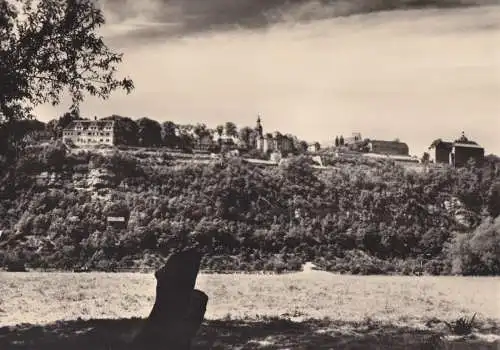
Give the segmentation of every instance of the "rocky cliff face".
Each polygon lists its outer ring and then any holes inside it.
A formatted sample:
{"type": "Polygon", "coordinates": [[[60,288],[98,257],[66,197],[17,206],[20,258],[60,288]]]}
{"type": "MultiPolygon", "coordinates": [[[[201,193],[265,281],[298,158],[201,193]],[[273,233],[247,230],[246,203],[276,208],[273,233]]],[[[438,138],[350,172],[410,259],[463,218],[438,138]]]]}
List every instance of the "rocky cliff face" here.
{"type": "Polygon", "coordinates": [[[68,174],[53,172],[43,172],[38,175],[34,176],[36,187],[55,188],[59,188],[64,185],[68,185],[80,190],[97,190],[103,188],[111,188],[116,186],[116,177],[114,173],[108,170],[100,168],[90,169],[86,172],[76,172],[72,174],[68,174]]]}

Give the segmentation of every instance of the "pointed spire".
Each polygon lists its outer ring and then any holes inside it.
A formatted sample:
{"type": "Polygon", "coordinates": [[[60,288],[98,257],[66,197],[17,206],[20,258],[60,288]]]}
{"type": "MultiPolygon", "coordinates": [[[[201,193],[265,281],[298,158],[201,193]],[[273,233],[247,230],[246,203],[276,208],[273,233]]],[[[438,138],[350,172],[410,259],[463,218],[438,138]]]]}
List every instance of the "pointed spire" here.
{"type": "Polygon", "coordinates": [[[262,136],[263,134],[263,127],[262,127],[260,114],[258,114],[256,129],[257,133],[258,131],[259,136],[262,136]]]}

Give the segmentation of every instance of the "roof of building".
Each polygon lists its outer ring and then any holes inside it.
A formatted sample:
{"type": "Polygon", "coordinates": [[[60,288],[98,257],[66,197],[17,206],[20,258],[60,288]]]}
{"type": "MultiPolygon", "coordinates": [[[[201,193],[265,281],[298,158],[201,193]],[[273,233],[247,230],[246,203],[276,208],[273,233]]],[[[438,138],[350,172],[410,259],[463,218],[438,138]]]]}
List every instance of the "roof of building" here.
{"type": "Polygon", "coordinates": [[[78,121],[73,121],[68,124],[64,129],[65,130],[75,130],[78,126],[82,126],[83,130],[87,130],[92,126],[97,126],[99,130],[100,129],[104,129],[107,126],[113,125],[115,122],[112,120],[76,120],[78,121]]]}
{"type": "Polygon", "coordinates": [[[453,142],[453,147],[470,148],[482,149],[484,148],[477,144],[467,143],[459,143],[455,142],[454,144],[453,142]]]}
{"type": "Polygon", "coordinates": [[[474,141],[470,140],[466,137],[464,132],[463,131],[461,137],[455,140],[454,143],[467,144],[473,144],[477,145],[478,144],[474,141]]]}
{"type": "Polygon", "coordinates": [[[451,148],[453,146],[453,142],[443,141],[441,141],[436,144],[439,145],[440,145],[451,148]]]}
{"type": "Polygon", "coordinates": [[[454,141],[444,141],[440,138],[433,141],[429,149],[440,146],[446,148],[450,150],[454,147],[471,148],[481,149],[484,147],[482,147],[476,142],[468,139],[463,132],[462,133],[461,137],[457,139],[454,141]]]}
{"type": "Polygon", "coordinates": [[[401,146],[408,147],[406,143],[398,141],[394,141],[378,140],[370,140],[369,143],[375,144],[386,145],[390,145],[388,144],[401,146]]]}

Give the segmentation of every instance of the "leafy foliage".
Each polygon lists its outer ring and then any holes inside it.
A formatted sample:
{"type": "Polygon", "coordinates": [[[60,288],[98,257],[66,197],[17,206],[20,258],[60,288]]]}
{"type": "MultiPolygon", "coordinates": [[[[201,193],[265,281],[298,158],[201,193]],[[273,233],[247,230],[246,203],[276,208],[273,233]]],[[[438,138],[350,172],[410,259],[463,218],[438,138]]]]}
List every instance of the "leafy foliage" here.
{"type": "Polygon", "coordinates": [[[77,109],[78,105],[84,98],[86,93],[106,99],[115,89],[123,89],[129,92],[133,89],[133,83],[129,78],[121,79],[116,78],[117,65],[122,61],[122,55],[110,50],[96,31],[104,22],[104,17],[92,0],[46,0],[42,1],[0,0],[0,82],[0,111],[7,120],[29,115],[32,107],[45,103],[59,104],[62,92],[68,91],[73,101],[73,109],[77,109]]]}
{"type": "Polygon", "coordinates": [[[456,321],[452,323],[444,322],[447,326],[454,334],[459,335],[467,335],[471,333],[474,325],[474,320],[476,316],[476,314],[475,314],[469,319],[465,317],[462,317],[456,320],[456,321]]]}
{"type": "Polygon", "coordinates": [[[0,185],[0,224],[10,234],[0,242],[0,253],[20,253],[29,266],[72,268],[86,265],[94,269],[114,269],[118,267],[157,266],[167,254],[178,248],[196,245],[205,252],[204,267],[216,270],[267,270],[279,272],[297,269],[306,261],[312,261],[327,270],[363,274],[450,274],[496,274],[500,273],[498,223],[488,212],[493,196],[491,189],[499,178],[490,165],[475,169],[431,168],[422,173],[407,171],[392,162],[363,159],[336,159],[332,171],[315,170],[307,157],[291,157],[278,167],[260,168],[236,158],[205,164],[188,163],[160,166],[153,161],[159,156],[141,152],[117,151],[106,156],[91,153],[67,154],[56,143],[22,155],[16,165],[16,176],[5,176],[0,185]],[[125,228],[117,228],[106,222],[106,216],[126,216],[125,228]],[[43,169],[52,172],[42,176],[43,169]]]}
{"type": "Polygon", "coordinates": [[[162,128],[160,124],[156,121],[152,119],[146,118],[141,118],[136,121],[138,128],[138,133],[137,133],[139,145],[143,147],[160,146],[162,143],[162,128]]]}
{"type": "Polygon", "coordinates": [[[462,234],[455,237],[449,249],[449,253],[453,264],[453,272],[466,275],[485,275],[498,274],[500,270],[500,215],[496,219],[488,218],[473,232],[462,234]]]}

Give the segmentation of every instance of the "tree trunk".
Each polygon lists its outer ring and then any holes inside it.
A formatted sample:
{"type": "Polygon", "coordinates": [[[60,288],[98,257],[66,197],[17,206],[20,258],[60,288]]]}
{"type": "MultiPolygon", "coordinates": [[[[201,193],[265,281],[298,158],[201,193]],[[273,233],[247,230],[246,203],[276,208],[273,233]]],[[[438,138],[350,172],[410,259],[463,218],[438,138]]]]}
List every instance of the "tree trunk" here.
{"type": "Polygon", "coordinates": [[[155,272],[157,282],[155,303],[149,316],[145,321],[143,327],[131,344],[131,349],[158,350],[189,350],[192,342],[204,318],[208,297],[204,292],[194,289],[196,278],[198,274],[201,260],[201,254],[195,250],[191,249],[183,252],[172,254],[163,267],[155,272]]]}

